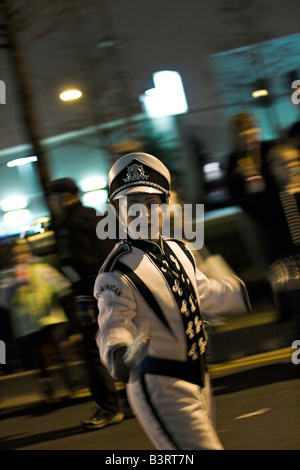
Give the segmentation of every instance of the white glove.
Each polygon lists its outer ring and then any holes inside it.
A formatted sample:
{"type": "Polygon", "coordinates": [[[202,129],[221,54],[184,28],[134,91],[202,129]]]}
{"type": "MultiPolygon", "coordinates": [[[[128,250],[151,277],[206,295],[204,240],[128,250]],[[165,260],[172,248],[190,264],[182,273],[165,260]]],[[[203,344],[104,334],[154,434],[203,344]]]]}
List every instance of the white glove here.
{"type": "Polygon", "coordinates": [[[145,357],[149,348],[149,344],[151,339],[149,335],[149,328],[147,324],[138,334],[131,345],[127,347],[126,351],[123,357],[124,364],[130,369],[137,367],[142,361],[145,357]]]}

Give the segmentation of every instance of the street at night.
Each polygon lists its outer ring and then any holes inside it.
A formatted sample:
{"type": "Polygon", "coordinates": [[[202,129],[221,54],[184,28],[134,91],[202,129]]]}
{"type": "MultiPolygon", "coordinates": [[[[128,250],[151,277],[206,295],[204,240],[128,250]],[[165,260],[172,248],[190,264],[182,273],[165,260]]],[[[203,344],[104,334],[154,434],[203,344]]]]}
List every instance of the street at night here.
{"type": "Polygon", "coordinates": [[[0,0],[0,451],[100,451],[94,462],[84,457],[81,466],[124,465],[141,468],[150,465],[203,465],[199,450],[252,451],[300,451],[300,59],[300,0],[271,0],[234,1],[166,0],[30,0],[0,0]]]}
{"type": "MultiPolygon", "coordinates": [[[[300,371],[299,366],[293,365],[286,351],[276,351],[270,354],[241,359],[238,363],[225,364],[214,367],[212,371],[216,409],[218,434],[226,450],[299,450],[300,434],[300,371]]],[[[53,404],[8,410],[1,413],[1,432],[0,443],[2,449],[43,450],[100,450],[107,456],[112,455],[110,451],[155,451],[154,447],[141,428],[135,418],[125,419],[122,423],[86,433],[81,427],[79,422],[91,412],[92,402],[88,397],[76,402],[58,402],[53,404]]]]}

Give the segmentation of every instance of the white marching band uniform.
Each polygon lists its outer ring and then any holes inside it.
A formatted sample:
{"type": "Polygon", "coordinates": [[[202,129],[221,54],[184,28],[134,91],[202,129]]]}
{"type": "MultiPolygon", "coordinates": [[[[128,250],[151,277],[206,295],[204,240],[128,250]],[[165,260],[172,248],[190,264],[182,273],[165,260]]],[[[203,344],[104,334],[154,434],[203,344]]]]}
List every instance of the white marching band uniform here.
{"type": "Polygon", "coordinates": [[[114,379],[125,381],[129,403],[140,424],[158,450],[219,450],[223,449],[215,429],[209,377],[205,363],[205,353],[208,339],[203,317],[209,319],[215,315],[235,313],[244,310],[247,297],[243,283],[234,276],[221,281],[208,278],[197,268],[192,254],[182,242],[165,238],[160,245],[146,240],[135,240],[123,241],[117,245],[102,267],[95,283],[94,295],[98,302],[99,314],[98,320],[99,328],[96,338],[100,353],[101,359],[114,379]],[[147,351],[140,364],[130,370],[128,376],[123,377],[116,351],[126,350],[146,328],[150,339],[147,351]]]}

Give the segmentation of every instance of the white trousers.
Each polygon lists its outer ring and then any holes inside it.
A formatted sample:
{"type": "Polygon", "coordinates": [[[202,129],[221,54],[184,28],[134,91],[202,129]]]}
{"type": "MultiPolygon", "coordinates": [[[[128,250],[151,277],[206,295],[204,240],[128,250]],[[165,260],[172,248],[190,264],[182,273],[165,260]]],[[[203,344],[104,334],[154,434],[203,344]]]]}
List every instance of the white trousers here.
{"type": "Polygon", "coordinates": [[[143,429],[158,450],[222,450],[223,447],[217,435],[214,424],[209,376],[206,377],[206,386],[202,389],[197,385],[171,377],[147,374],[127,385],[127,395],[132,410],[143,429]]]}

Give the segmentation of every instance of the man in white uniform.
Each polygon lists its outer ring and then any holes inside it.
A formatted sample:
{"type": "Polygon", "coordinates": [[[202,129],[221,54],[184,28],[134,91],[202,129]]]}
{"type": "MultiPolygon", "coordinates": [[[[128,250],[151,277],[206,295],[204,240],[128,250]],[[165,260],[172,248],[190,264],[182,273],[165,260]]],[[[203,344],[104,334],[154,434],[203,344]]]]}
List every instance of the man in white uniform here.
{"type": "Polygon", "coordinates": [[[207,317],[222,313],[227,314],[245,308],[243,283],[236,278],[226,278],[222,282],[206,278],[196,267],[193,256],[182,242],[161,237],[159,232],[163,214],[160,204],[168,202],[170,191],[170,173],[160,160],[149,154],[136,153],[123,156],[112,167],[108,177],[110,201],[115,205],[118,215],[129,227],[133,217],[129,215],[133,204],[144,204],[147,221],[146,236],[135,240],[128,229],[128,239],[119,243],[103,265],[95,283],[94,294],[98,302],[99,313],[97,342],[102,360],[114,378],[127,383],[127,395],[132,409],[144,430],[157,448],[161,450],[214,450],[222,448],[213,423],[210,386],[205,360],[207,338],[202,313],[207,317]],[[151,218],[155,212],[159,221],[157,234],[151,230],[151,218]],[[128,213],[122,215],[122,201],[126,196],[128,213]],[[154,213],[149,212],[155,203],[154,213]]]}

